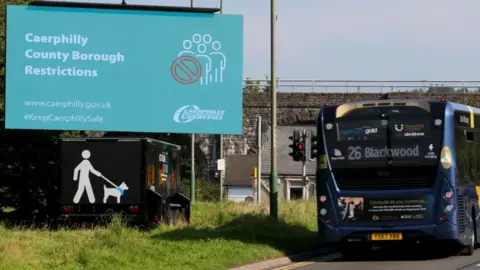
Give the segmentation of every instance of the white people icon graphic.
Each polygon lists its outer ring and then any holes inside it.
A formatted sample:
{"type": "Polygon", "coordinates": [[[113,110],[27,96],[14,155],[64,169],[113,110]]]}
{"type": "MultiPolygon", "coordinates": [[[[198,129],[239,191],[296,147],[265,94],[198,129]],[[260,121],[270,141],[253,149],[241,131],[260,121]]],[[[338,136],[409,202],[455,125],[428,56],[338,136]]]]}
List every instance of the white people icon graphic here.
{"type": "Polygon", "coordinates": [[[103,176],[100,172],[95,170],[89,160],[91,154],[89,150],[84,150],[81,154],[84,160],[79,163],[74,170],[74,174],[73,179],[75,181],[79,180],[78,188],[73,200],[74,203],[78,203],[82,196],[85,191],[87,192],[87,196],[90,203],[94,203],[95,199],[94,195],[89,176],[90,172],[97,176],[103,176]]]}
{"type": "Polygon", "coordinates": [[[227,58],[221,51],[222,47],[221,41],[214,41],[210,34],[206,34],[202,35],[198,33],[194,33],[190,41],[189,39],[183,41],[183,50],[178,55],[178,57],[186,55],[190,55],[195,57],[199,61],[203,68],[203,73],[200,82],[203,85],[207,85],[210,83],[223,83],[223,73],[226,68],[227,58]]]}

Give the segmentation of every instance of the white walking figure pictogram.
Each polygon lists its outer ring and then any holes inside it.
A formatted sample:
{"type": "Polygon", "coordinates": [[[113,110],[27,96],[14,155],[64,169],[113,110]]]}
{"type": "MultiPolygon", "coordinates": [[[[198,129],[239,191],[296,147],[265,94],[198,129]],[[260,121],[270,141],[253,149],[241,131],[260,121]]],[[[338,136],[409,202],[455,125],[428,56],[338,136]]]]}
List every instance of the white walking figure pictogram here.
{"type": "Polygon", "coordinates": [[[84,191],[86,191],[88,199],[90,203],[94,203],[95,199],[94,195],[89,176],[90,172],[97,176],[103,176],[100,172],[95,170],[89,160],[91,154],[89,150],[84,150],[81,154],[84,160],[82,161],[75,167],[74,172],[73,181],[79,181],[78,188],[73,200],[74,203],[78,203],[83,195],[84,191]]]}

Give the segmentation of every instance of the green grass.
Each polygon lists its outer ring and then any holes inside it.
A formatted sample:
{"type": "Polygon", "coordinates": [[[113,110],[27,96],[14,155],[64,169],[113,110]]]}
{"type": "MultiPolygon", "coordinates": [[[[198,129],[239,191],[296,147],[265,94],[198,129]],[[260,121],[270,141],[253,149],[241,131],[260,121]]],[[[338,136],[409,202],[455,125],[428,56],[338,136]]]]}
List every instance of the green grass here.
{"type": "Polygon", "coordinates": [[[315,246],[316,234],[316,201],[279,202],[279,223],[272,221],[268,216],[268,205],[238,204],[229,202],[215,203],[197,203],[192,206],[192,225],[163,226],[153,231],[145,232],[125,227],[119,220],[115,220],[107,228],[53,231],[28,229],[9,229],[4,226],[0,227],[0,269],[200,269],[226,269],[230,267],[308,250],[315,246]]]}

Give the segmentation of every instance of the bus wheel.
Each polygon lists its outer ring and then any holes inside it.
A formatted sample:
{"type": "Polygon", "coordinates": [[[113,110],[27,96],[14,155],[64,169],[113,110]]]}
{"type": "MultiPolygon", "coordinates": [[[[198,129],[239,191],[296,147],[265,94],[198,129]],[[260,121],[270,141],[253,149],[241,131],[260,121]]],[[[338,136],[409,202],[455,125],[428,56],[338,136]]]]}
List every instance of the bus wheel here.
{"type": "Polygon", "coordinates": [[[468,231],[470,240],[468,245],[466,246],[462,252],[462,254],[469,256],[473,255],[474,252],[476,239],[475,238],[475,226],[473,218],[473,216],[472,215],[469,219],[468,226],[468,231]]]}

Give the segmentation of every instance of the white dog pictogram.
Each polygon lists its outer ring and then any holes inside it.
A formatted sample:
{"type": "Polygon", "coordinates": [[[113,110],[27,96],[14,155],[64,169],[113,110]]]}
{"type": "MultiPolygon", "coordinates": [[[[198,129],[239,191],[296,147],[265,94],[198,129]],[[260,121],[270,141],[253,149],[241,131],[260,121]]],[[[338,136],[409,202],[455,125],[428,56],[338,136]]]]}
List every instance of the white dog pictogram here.
{"type": "Polygon", "coordinates": [[[121,182],[123,183],[119,186],[115,188],[107,188],[104,184],[104,194],[103,203],[106,203],[108,198],[111,196],[114,197],[116,197],[117,201],[117,203],[120,203],[120,199],[123,194],[125,190],[128,190],[128,186],[124,183],[126,182],[121,182]]]}

